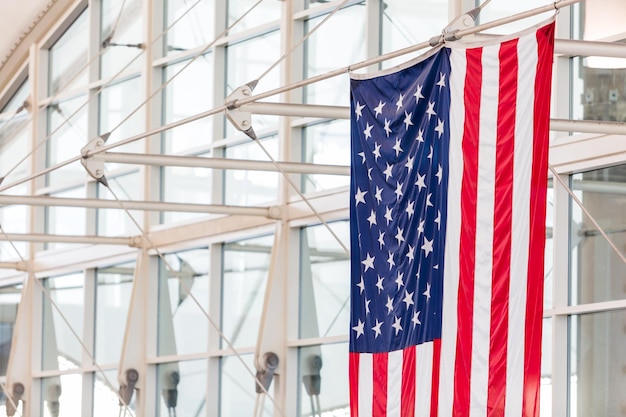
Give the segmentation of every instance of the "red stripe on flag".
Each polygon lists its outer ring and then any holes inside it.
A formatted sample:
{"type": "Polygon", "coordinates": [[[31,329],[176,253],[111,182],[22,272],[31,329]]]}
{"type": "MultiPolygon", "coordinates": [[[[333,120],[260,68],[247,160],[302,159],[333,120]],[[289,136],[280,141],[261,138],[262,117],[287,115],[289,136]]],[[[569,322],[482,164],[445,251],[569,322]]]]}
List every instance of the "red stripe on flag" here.
{"type": "Polygon", "coordinates": [[[386,416],[387,407],[388,383],[388,353],[377,353],[373,354],[373,392],[372,415],[374,416],[381,417],[386,416]]]}
{"type": "Polygon", "coordinates": [[[498,104],[494,204],[494,216],[491,307],[488,386],[487,395],[487,416],[500,416],[504,414],[506,387],[509,293],[510,289],[510,275],[512,216],[514,155],[516,114],[518,62],[517,57],[517,38],[501,45],[499,53],[500,68],[499,73],[499,91],[498,104]]]}
{"type": "Polygon", "coordinates": [[[537,34],[537,42],[538,62],[536,72],[534,118],[533,163],[531,183],[530,210],[530,226],[528,270],[525,339],[525,350],[523,416],[532,417],[539,415],[539,390],[541,366],[541,333],[543,298],[543,280],[545,241],[545,228],[548,160],[549,124],[550,106],[550,91],[552,74],[554,22],[539,30],[537,34]]]}
{"type": "Polygon", "coordinates": [[[439,401],[439,387],[440,373],[441,351],[441,339],[434,339],[433,344],[433,364],[432,373],[431,396],[430,413],[430,417],[438,417],[439,401]]]}
{"type": "Polygon", "coordinates": [[[453,416],[464,417],[469,416],[470,394],[471,357],[473,331],[474,280],[475,262],[477,207],[478,148],[482,77],[482,68],[481,64],[482,48],[476,48],[467,50],[466,56],[467,64],[464,95],[465,107],[465,122],[462,145],[463,155],[463,176],[461,188],[461,222],[459,260],[458,318],[456,352],[454,379],[455,384],[453,406],[453,416]]]}
{"type": "Polygon", "coordinates": [[[349,370],[350,402],[350,407],[351,417],[358,417],[359,413],[358,404],[359,378],[359,368],[360,354],[353,352],[349,352],[349,370]]]}
{"type": "Polygon", "coordinates": [[[416,372],[416,346],[411,346],[403,350],[402,380],[401,393],[401,417],[415,417],[415,404],[416,388],[415,384],[416,372]]]}

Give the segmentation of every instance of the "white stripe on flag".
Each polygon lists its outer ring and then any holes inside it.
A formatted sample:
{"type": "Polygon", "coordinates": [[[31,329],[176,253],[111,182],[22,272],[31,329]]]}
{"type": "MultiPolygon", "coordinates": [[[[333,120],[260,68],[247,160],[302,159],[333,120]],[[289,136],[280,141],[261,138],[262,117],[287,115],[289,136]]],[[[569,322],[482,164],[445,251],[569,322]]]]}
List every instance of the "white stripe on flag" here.
{"type": "Polygon", "coordinates": [[[482,60],[482,83],[479,130],[480,135],[477,192],[476,254],[475,279],[472,356],[470,382],[471,393],[470,404],[470,417],[482,417],[486,415],[488,390],[490,340],[491,309],[494,217],[494,177],[496,154],[498,104],[499,92],[499,66],[498,53],[500,44],[483,48],[482,60]]]}
{"type": "Polygon", "coordinates": [[[403,350],[398,350],[388,353],[388,368],[387,391],[387,417],[400,417],[401,411],[402,378],[403,360],[403,350]]]}
{"type": "Polygon", "coordinates": [[[433,342],[428,342],[417,346],[416,351],[416,379],[415,384],[416,388],[415,403],[415,417],[430,417],[430,408],[432,384],[433,352],[433,342]]]}
{"type": "Polygon", "coordinates": [[[509,320],[505,417],[518,417],[522,415],[522,407],[524,376],[524,343],[526,322],[525,318],[526,308],[527,278],[530,210],[529,206],[533,148],[532,142],[519,140],[517,138],[533,138],[534,92],[535,66],[524,65],[528,62],[536,62],[537,49],[535,33],[521,37],[518,43],[518,89],[516,109],[516,119],[514,160],[512,224],[511,271],[509,303],[509,320]]]}
{"type": "Polygon", "coordinates": [[[457,318],[459,271],[459,246],[461,225],[460,208],[463,167],[462,142],[464,129],[464,89],[466,69],[466,59],[465,50],[452,49],[450,57],[451,65],[450,87],[451,91],[450,122],[450,137],[448,195],[448,203],[446,233],[445,271],[443,301],[443,312],[440,376],[439,391],[439,397],[438,416],[451,416],[452,412],[454,396],[454,379],[457,332],[457,318]]]}
{"type": "Polygon", "coordinates": [[[364,353],[360,354],[359,365],[358,392],[358,404],[359,416],[365,417],[372,416],[373,387],[374,383],[373,378],[373,355],[364,353]]]}

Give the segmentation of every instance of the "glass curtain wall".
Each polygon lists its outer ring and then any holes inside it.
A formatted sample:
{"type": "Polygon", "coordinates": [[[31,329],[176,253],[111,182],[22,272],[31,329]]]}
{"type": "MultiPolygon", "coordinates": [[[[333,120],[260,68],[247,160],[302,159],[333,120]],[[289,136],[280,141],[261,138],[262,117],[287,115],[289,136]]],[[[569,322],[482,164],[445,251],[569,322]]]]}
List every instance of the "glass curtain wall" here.
{"type": "MultiPolygon", "coordinates": [[[[61,416],[157,415],[220,416],[288,415],[292,416],[349,415],[348,374],[349,259],[348,176],[313,174],[290,176],[310,200],[320,217],[285,185],[278,170],[254,171],[246,168],[245,161],[349,165],[350,158],[348,120],[254,114],[250,117],[257,141],[234,128],[221,111],[185,124],[184,120],[220,106],[239,86],[258,80],[253,95],[427,40],[446,25],[457,2],[445,0],[351,0],[324,23],[340,2],[253,0],[88,0],[67,11],[66,20],[51,27],[37,50],[38,56],[0,99],[0,187],[47,168],[64,165],[32,181],[2,190],[0,194],[71,199],[72,204],[39,206],[0,205],[0,224],[5,233],[34,234],[16,242],[0,241],[0,325],[0,375],[6,372],[24,273],[15,268],[22,257],[33,258],[32,271],[37,282],[32,301],[33,358],[26,402],[30,415],[61,416]],[[150,134],[106,151],[141,155],[236,159],[244,162],[235,169],[216,169],[151,162],[146,164],[104,162],[106,183],[91,178],[79,162],[82,148],[99,135],[110,145],[174,122],[181,125],[150,134]],[[261,401],[255,385],[257,341],[262,324],[274,326],[285,341],[279,352],[284,372],[268,391],[272,398],[261,401]],[[131,334],[126,322],[132,313],[144,316],[145,346],[134,350],[139,378],[129,406],[120,408],[120,360],[131,334]],[[284,286],[279,289],[285,322],[263,323],[268,283],[279,268],[272,261],[275,229],[288,236],[283,262],[284,286]],[[267,209],[267,215],[208,214],[181,207],[160,212],[152,204],[159,202],[193,205],[267,209]],[[142,203],[147,210],[97,207],[117,199],[142,203]],[[40,234],[61,235],[67,242],[39,242],[40,234]],[[146,252],[147,265],[137,270],[137,254],[146,252]],[[309,32],[311,36],[291,54],[285,55],[309,32]]],[[[624,264],[596,227],[574,203],[559,205],[560,186],[553,182],[548,199],[541,407],[543,417],[564,409],[567,416],[622,415],[626,352],[622,347],[626,302],[624,264]],[[569,236],[555,231],[564,215],[569,221],[569,236]],[[567,259],[552,255],[567,244],[567,259]],[[569,293],[564,306],[558,291],[569,293]],[[559,323],[566,320],[566,333],[560,333],[559,323]]],[[[557,77],[569,85],[566,112],[579,119],[624,121],[624,82],[621,61],[562,57],[569,69],[557,77]]],[[[571,188],[620,251],[626,246],[624,161],[611,160],[568,172],[571,188]]],[[[620,42],[626,38],[621,23],[626,11],[616,0],[598,0],[576,8],[558,24],[575,39],[620,42]],[[612,16],[600,15],[598,9],[613,10],[612,16]]],[[[349,76],[345,74],[285,94],[293,104],[349,106],[349,76]]],[[[517,4],[492,0],[479,19],[488,21],[552,2],[540,0],[517,4]]],[[[405,55],[367,70],[386,69],[412,58],[405,55]]],[[[510,32],[545,18],[541,17],[496,31],[510,32]]],[[[279,94],[261,100],[281,103],[279,94]]]]}

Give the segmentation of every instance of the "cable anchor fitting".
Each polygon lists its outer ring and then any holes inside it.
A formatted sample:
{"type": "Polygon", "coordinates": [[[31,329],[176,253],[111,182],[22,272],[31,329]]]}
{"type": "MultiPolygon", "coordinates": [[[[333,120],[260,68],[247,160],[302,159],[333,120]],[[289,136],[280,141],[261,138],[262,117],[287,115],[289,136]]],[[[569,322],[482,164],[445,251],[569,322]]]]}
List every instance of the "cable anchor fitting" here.
{"type": "Polygon", "coordinates": [[[107,133],[89,141],[81,150],[81,163],[90,176],[108,188],[108,182],[104,173],[104,160],[95,160],[91,157],[90,153],[104,146],[111,133],[107,133]]]}
{"type": "Polygon", "coordinates": [[[265,393],[268,391],[279,363],[279,358],[277,354],[273,352],[267,352],[263,355],[262,362],[260,365],[260,369],[257,369],[255,385],[257,394],[265,393]]]}
{"type": "Polygon", "coordinates": [[[139,372],[132,368],[125,370],[125,380],[123,384],[120,384],[118,392],[119,394],[120,406],[128,406],[130,403],[137,383],[139,379],[139,372]]]}
{"type": "Polygon", "coordinates": [[[237,102],[237,100],[250,97],[258,82],[257,80],[254,80],[237,88],[228,96],[227,96],[225,101],[226,109],[225,113],[227,118],[237,130],[242,131],[252,139],[256,140],[257,138],[251,124],[251,113],[241,110],[240,106],[237,102]]]}

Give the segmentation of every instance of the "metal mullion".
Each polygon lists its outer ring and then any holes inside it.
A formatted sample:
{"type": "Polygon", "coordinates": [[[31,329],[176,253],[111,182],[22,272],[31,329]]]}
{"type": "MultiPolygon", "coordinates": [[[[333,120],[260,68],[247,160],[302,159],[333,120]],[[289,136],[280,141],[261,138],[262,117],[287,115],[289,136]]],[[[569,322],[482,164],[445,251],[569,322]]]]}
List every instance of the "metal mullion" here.
{"type": "MultiPolygon", "coordinates": [[[[221,243],[213,243],[209,245],[209,277],[208,306],[207,310],[209,314],[221,327],[222,279],[223,275],[222,271],[223,249],[224,245],[221,243]]],[[[213,328],[209,326],[208,338],[207,361],[207,411],[209,415],[219,415],[219,390],[211,387],[218,387],[220,380],[220,363],[221,357],[209,354],[220,349],[220,337],[217,331],[213,328]]]]}
{"type": "MultiPolygon", "coordinates": [[[[552,413],[556,416],[567,416],[567,407],[569,372],[569,362],[568,316],[554,313],[568,306],[569,299],[570,249],[570,222],[571,218],[570,205],[570,198],[568,192],[559,185],[555,183],[554,190],[553,229],[553,251],[554,255],[553,272],[553,310],[544,311],[544,316],[549,313],[552,317],[552,413]]],[[[568,182],[568,175],[562,175],[563,179],[568,182]]]]}
{"type": "Polygon", "coordinates": [[[81,366],[82,382],[82,388],[83,388],[81,405],[82,409],[82,415],[87,416],[91,415],[93,400],[93,386],[97,370],[85,369],[84,367],[92,362],[92,358],[96,359],[95,345],[96,325],[96,289],[97,285],[96,280],[96,273],[94,269],[88,269],[83,272],[84,277],[83,294],[83,323],[82,336],[83,342],[90,350],[89,354],[82,350],[82,362],[81,366]]]}

